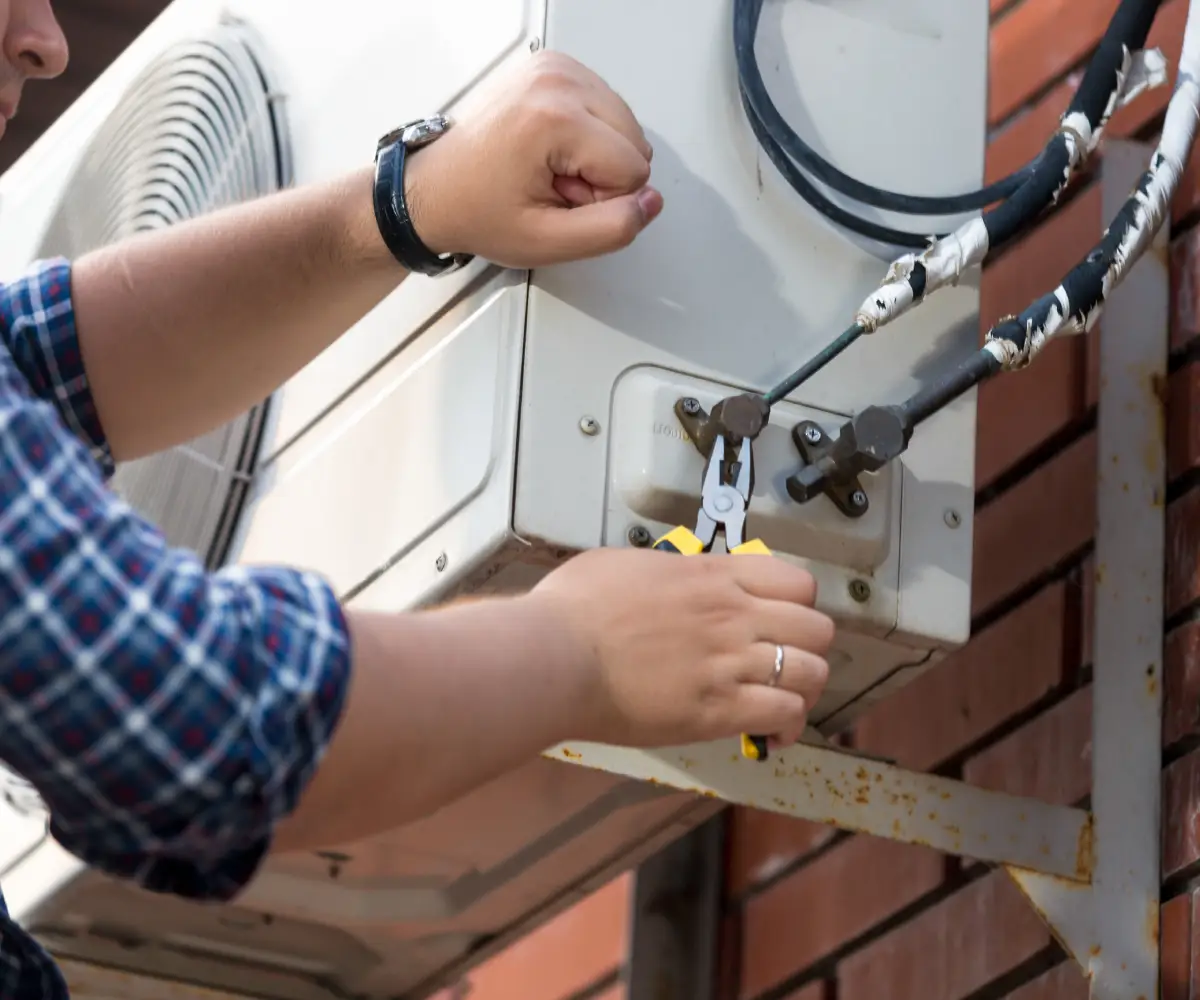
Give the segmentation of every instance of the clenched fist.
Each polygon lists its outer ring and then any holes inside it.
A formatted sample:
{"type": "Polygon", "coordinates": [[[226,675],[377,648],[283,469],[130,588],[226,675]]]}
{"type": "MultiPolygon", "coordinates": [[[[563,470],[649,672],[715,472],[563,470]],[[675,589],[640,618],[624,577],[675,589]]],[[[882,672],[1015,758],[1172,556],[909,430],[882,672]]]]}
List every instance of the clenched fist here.
{"type": "Polygon", "coordinates": [[[632,110],[594,73],[568,57],[545,50],[529,59],[486,104],[457,122],[444,137],[413,154],[406,170],[406,196],[418,235],[434,253],[469,252],[502,266],[526,268],[605,254],[627,246],[663,208],[662,194],[649,186],[652,150],[632,110]]]}
{"type": "Polygon", "coordinates": [[[731,737],[741,733],[773,734],[775,745],[791,745],[803,734],[809,711],[823,692],[829,674],[825,654],[835,634],[832,620],[813,609],[817,589],[811,575],[772,556],[705,555],[683,558],[652,551],[628,549],[596,549],[577,556],[546,577],[529,596],[552,609],[573,641],[591,692],[577,737],[630,746],[661,746],[731,737]],[[779,685],[771,686],[777,645],[785,650],[779,685]]]}

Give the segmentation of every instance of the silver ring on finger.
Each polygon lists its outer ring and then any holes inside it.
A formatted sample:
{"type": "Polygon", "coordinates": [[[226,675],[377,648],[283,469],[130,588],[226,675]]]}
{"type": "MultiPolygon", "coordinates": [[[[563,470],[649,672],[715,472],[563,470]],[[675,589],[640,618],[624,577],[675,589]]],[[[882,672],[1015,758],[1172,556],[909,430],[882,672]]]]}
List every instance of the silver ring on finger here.
{"type": "Polygon", "coordinates": [[[776,645],[776,650],[772,675],[769,681],[769,686],[773,687],[777,687],[780,682],[783,670],[785,652],[783,645],[776,645]]]}

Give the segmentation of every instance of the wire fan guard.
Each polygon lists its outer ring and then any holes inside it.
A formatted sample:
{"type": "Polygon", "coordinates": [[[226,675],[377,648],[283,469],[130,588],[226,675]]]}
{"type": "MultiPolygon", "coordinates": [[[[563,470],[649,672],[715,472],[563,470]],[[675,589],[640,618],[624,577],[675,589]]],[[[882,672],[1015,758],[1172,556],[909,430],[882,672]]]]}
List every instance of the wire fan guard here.
{"type": "MultiPolygon", "coordinates": [[[[204,34],[170,47],[143,71],[92,139],[50,225],[41,253],[73,257],[141,231],[158,229],[231,204],[268,194],[291,183],[290,157],[283,116],[244,26],[223,22],[204,34]]],[[[219,429],[168,452],[120,465],[111,484],[130,504],[162,528],[170,544],[196,550],[211,567],[223,563],[254,469],[266,408],[265,403],[219,429]]]]}

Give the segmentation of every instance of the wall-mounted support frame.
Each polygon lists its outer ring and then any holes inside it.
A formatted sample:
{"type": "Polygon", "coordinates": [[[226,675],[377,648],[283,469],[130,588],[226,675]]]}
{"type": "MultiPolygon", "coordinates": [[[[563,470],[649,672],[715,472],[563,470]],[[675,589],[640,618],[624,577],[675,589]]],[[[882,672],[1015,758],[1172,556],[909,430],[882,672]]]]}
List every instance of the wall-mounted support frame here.
{"type": "MultiPolygon", "coordinates": [[[[1109,299],[1099,340],[1100,381],[1095,601],[1091,810],[1084,810],[993,792],[805,742],[762,763],[745,760],[731,744],[704,744],[649,753],[574,743],[552,751],[557,758],[748,805],[1004,866],[1087,975],[1093,1000],[1149,1000],[1159,993],[1160,790],[1164,597],[1165,424],[1162,397],[1168,350],[1169,279],[1165,227],[1157,242],[1109,299]]],[[[1104,218],[1112,218],[1145,168],[1152,150],[1148,145],[1112,141],[1105,146],[1101,183],[1104,218]]],[[[654,861],[671,873],[700,849],[690,836],[669,849],[680,856],[654,861]]],[[[645,886],[661,881],[647,868],[645,886]]]]}

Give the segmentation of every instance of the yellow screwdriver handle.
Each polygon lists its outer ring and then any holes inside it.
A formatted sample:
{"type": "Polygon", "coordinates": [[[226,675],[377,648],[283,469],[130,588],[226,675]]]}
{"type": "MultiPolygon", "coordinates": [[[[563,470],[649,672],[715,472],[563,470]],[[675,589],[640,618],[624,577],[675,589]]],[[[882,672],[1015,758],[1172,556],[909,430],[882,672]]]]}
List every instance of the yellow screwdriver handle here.
{"type": "MultiPolygon", "coordinates": [[[[698,537],[686,527],[679,526],[670,530],[655,543],[654,550],[690,556],[700,554],[704,551],[704,545],[698,537]]],[[[741,752],[744,757],[764,763],[768,757],[768,745],[766,737],[743,734],[741,738],[741,752]]],[[[771,555],[771,551],[761,540],[755,539],[737,546],[730,551],[729,555],[771,555]]]]}

